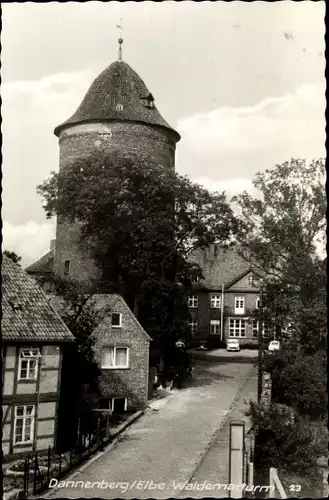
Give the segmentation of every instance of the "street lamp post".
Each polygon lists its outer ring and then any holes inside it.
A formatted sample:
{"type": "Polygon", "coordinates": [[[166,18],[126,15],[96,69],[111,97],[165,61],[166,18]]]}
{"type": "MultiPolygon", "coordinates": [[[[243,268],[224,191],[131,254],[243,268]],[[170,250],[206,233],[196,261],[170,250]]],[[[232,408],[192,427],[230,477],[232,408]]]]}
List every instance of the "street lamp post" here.
{"type": "Polygon", "coordinates": [[[259,316],[258,339],[258,383],[257,398],[258,404],[261,400],[262,388],[262,378],[263,372],[262,368],[263,354],[263,301],[263,283],[260,279],[259,298],[259,316]]]}

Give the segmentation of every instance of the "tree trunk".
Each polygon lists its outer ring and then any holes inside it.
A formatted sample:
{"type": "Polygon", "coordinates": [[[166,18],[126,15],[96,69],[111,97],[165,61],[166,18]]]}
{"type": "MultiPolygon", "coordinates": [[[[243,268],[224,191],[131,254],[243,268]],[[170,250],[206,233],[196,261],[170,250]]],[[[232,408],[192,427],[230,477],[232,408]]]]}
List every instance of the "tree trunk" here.
{"type": "Polygon", "coordinates": [[[138,297],[135,297],[134,301],[134,305],[133,312],[137,320],[138,320],[139,314],[139,308],[138,297]]]}

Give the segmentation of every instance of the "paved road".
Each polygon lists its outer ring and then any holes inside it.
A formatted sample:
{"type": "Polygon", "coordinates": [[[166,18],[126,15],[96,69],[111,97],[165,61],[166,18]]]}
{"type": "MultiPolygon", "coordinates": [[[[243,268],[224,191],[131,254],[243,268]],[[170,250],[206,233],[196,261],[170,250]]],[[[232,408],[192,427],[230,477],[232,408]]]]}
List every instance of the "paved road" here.
{"type": "Polygon", "coordinates": [[[116,446],[92,462],[73,478],[66,480],[83,481],[78,487],[64,487],[52,490],[47,498],[88,498],[97,497],[110,499],[115,498],[152,498],[157,499],[168,498],[179,495],[179,486],[190,480],[202,455],[227,416],[234,402],[240,393],[253,367],[250,363],[224,363],[210,359],[197,361],[191,387],[178,391],[167,400],[158,411],[150,409],[121,436],[116,446]],[[93,482],[102,482],[104,490],[97,484],[91,487],[93,482]],[[105,483],[112,484],[112,488],[107,487],[105,483]],[[91,484],[87,486],[88,480],[91,484]]]}

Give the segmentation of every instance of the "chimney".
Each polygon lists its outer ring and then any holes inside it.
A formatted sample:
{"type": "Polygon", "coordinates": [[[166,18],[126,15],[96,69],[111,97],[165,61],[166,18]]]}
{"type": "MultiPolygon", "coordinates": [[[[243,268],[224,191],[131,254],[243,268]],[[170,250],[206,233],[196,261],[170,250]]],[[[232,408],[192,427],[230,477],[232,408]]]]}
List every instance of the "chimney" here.
{"type": "Polygon", "coordinates": [[[56,244],[56,239],[52,239],[51,241],[50,239],[50,250],[54,249],[56,244]]]}

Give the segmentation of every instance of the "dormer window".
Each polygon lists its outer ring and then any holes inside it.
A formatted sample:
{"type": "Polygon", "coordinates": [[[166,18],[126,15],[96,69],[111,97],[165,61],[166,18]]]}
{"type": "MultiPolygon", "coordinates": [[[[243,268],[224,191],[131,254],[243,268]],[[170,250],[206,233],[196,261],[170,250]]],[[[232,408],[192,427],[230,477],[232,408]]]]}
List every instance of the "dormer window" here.
{"type": "Polygon", "coordinates": [[[141,98],[141,101],[144,106],[150,109],[154,109],[155,105],[154,103],[154,99],[152,95],[153,94],[149,94],[149,95],[143,98],[141,98]]]}

